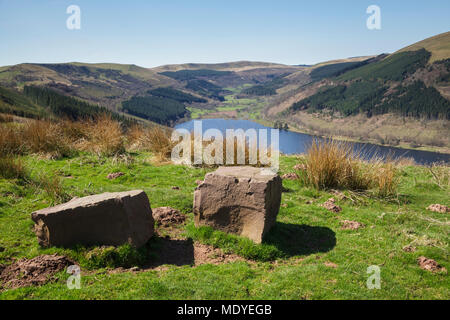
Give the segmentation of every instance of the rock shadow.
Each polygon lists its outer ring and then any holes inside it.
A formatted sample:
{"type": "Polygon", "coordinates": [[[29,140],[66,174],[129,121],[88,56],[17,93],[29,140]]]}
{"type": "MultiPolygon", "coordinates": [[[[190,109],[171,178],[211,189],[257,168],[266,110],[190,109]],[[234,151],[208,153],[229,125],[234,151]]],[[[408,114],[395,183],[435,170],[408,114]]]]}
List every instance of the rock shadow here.
{"type": "Polygon", "coordinates": [[[174,239],[157,237],[157,238],[152,240],[152,249],[154,256],[149,263],[148,267],[154,268],[163,265],[174,265],[176,266],[193,265],[195,261],[194,250],[194,244],[192,239],[174,239]]]}
{"type": "Polygon", "coordinates": [[[336,244],[336,235],[332,230],[326,227],[291,224],[277,222],[273,228],[269,232],[264,239],[264,243],[273,245],[288,256],[307,255],[322,252],[327,252],[333,249],[336,244]]]}

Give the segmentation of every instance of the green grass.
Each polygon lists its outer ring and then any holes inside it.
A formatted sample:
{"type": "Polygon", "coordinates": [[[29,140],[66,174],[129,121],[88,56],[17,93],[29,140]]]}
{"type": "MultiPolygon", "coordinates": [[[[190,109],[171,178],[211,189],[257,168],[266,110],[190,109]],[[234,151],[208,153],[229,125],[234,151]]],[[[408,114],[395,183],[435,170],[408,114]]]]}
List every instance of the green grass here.
{"type": "MultiPolygon", "coordinates": [[[[208,172],[204,169],[170,165],[155,166],[149,160],[151,155],[146,153],[131,154],[128,161],[111,158],[101,158],[88,154],[57,160],[48,160],[35,157],[23,157],[31,178],[41,175],[60,177],[63,190],[69,197],[142,188],[148,194],[152,207],[169,206],[179,209],[189,216],[185,232],[196,241],[212,245],[253,260],[216,265],[187,266],[171,266],[137,273],[127,272],[110,274],[104,268],[122,265],[140,265],[143,255],[151,255],[155,239],[142,251],[135,251],[125,246],[100,252],[94,248],[63,249],[59,248],[41,249],[32,231],[30,212],[58,203],[46,190],[20,180],[0,178],[0,246],[5,249],[0,255],[0,264],[7,263],[13,259],[51,253],[65,254],[76,259],[83,269],[81,290],[68,290],[64,282],[69,275],[63,272],[59,274],[59,281],[41,286],[1,291],[0,299],[367,299],[450,299],[450,289],[448,275],[444,273],[433,273],[420,269],[415,260],[422,255],[435,260],[450,271],[448,215],[426,211],[428,204],[437,203],[449,205],[450,199],[449,190],[439,188],[425,167],[405,167],[401,169],[401,181],[398,198],[389,200],[343,191],[350,199],[337,201],[344,210],[338,215],[318,206],[333,195],[327,191],[319,191],[302,185],[297,181],[282,181],[285,189],[277,222],[262,244],[257,245],[245,239],[205,228],[193,227],[192,200],[196,182],[208,172]],[[367,267],[377,264],[381,269],[381,290],[366,289],[367,267]],[[353,231],[341,229],[340,220],[358,220],[366,227],[353,231]],[[107,173],[122,171],[125,175],[115,180],[107,180],[107,173]],[[411,243],[418,248],[416,252],[404,252],[401,248],[411,243]],[[325,262],[335,263],[337,268],[326,267],[325,262]],[[178,186],[181,190],[173,190],[171,186],[178,186]]],[[[281,157],[281,173],[292,172],[296,157],[281,157]]]]}

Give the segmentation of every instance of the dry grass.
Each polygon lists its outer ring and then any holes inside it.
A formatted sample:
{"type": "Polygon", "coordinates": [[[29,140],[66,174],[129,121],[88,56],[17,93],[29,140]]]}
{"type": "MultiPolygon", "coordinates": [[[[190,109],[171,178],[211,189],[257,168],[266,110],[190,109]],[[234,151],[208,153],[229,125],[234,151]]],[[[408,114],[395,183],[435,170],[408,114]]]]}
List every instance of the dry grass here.
{"type": "Polygon", "coordinates": [[[434,164],[428,168],[433,178],[433,182],[437,185],[442,189],[449,189],[450,187],[450,168],[448,165],[442,164],[434,164]]]}
{"type": "Polygon", "coordinates": [[[63,128],[63,124],[49,121],[43,121],[29,120],[24,126],[21,132],[21,138],[29,153],[40,154],[45,154],[53,158],[58,158],[70,155],[73,150],[71,146],[70,142],[64,134],[63,128]]]}
{"type": "Polygon", "coordinates": [[[145,128],[141,126],[133,126],[127,133],[128,142],[131,150],[149,151],[153,153],[157,162],[163,163],[169,161],[171,157],[172,148],[177,144],[171,141],[171,130],[161,128],[163,127],[155,126],[149,128],[145,128]]]}
{"type": "Polygon", "coordinates": [[[375,193],[383,197],[395,194],[399,183],[397,166],[392,160],[388,159],[384,160],[374,157],[368,161],[363,160],[361,152],[354,151],[354,146],[350,143],[332,140],[314,140],[305,157],[303,165],[305,169],[302,173],[303,180],[306,184],[311,185],[318,189],[346,189],[356,191],[362,191],[370,189],[374,189],[375,193]]]}
{"type": "Polygon", "coordinates": [[[22,154],[24,147],[20,134],[16,128],[12,126],[8,125],[0,125],[0,157],[9,156],[15,154],[22,154]]]}
{"type": "Polygon", "coordinates": [[[24,179],[27,175],[27,171],[25,166],[21,160],[21,159],[18,158],[16,159],[12,157],[8,156],[6,157],[0,157],[0,175],[2,178],[9,179],[24,179]]]}
{"type": "Polygon", "coordinates": [[[14,117],[12,115],[8,114],[0,114],[0,123],[10,123],[14,121],[14,117]]]}
{"type": "MultiPolygon", "coordinates": [[[[125,138],[123,134],[122,128],[120,123],[114,120],[108,115],[102,115],[94,120],[84,122],[79,129],[81,130],[79,134],[81,138],[85,137],[87,138],[83,142],[79,143],[79,148],[86,151],[90,151],[102,156],[115,156],[125,152],[125,138]]],[[[74,132],[77,133],[76,127],[74,127],[74,132]]]]}

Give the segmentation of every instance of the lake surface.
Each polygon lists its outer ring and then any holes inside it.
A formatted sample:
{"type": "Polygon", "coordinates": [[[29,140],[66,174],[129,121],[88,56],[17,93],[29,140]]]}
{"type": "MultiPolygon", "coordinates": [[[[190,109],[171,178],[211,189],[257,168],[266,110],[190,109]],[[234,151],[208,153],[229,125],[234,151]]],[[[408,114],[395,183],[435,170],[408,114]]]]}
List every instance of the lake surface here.
{"type": "MultiPolygon", "coordinates": [[[[385,157],[389,155],[395,158],[404,157],[413,158],[419,164],[430,164],[434,162],[450,162],[450,155],[433,152],[413,150],[391,147],[382,146],[366,143],[354,143],[356,149],[362,152],[365,158],[369,158],[374,155],[385,157]]],[[[279,135],[280,140],[279,144],[280,152],[287,154],[304,154],[308,147],[316,137],[311,135],[300,133],[280,130],[279,135]]],[[[202,128],[203,132],[209,129],[219,129],[225,137],[226,129],[243,129],[244,131],[248,129],[272,129],[272,128],[247,120],[208,119],[198,120],[202,122],[202,128]]],[[[182,128],[190,131],[194,129],[194,120],[177,125],[175,128],[182,128]]]]}

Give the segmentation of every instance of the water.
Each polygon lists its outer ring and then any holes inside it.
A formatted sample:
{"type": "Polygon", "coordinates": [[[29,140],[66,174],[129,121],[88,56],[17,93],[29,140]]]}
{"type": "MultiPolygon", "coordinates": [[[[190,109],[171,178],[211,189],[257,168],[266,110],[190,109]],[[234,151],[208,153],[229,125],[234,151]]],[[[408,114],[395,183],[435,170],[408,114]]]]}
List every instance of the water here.
{"type": "MultiPolygon", "coordinates": [[[[414,159],[417,164],[430,164],[436,162],[450,162],[450,155],[433,152],[413,150],[391,147],[382,146],[366,143],[355,143],[355,149],[363,151],[364,157],[369,158],[374,155],[383,157],[390,156],[395,158],[406,157],[414,159]]],[[[285,154],[301,154],[305,152],[315,137],[311,135],[288,131],[280,131],[280,151],[285,154]]],[[[256,129],[272,129],[249,120],[236,120],[214,119],[202,119],[202,124],[203,132],[212,128],[219,129],[225,135],[226,129],[241,129],[246,130],[251,128],[256,129]]],[[[175,128],[183,128],[191,131],[194,127],[194,120],[177,125],[175,128]]]]}

